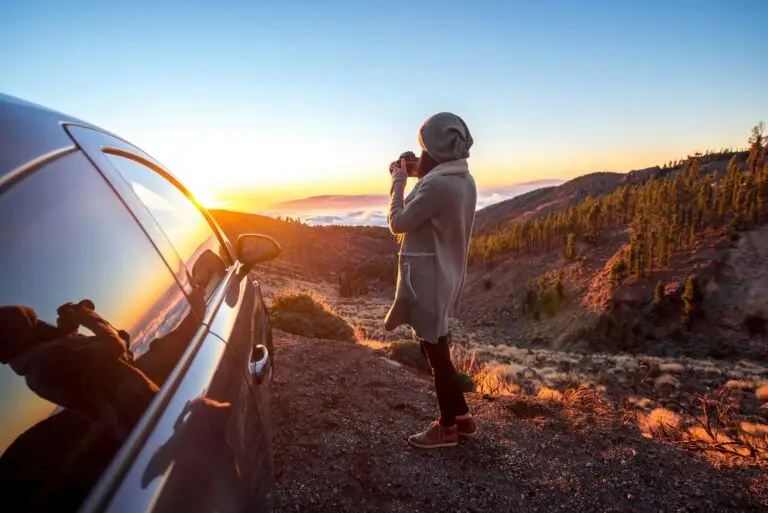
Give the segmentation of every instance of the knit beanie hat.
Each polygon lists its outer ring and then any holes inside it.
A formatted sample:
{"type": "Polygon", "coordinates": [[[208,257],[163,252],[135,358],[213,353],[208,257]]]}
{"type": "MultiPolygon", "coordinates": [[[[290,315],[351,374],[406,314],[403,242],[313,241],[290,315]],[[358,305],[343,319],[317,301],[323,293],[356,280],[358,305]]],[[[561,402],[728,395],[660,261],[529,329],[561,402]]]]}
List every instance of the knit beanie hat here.
{"type": "Polygon", "coordinates": [[[438,162],[444,162],[468,158],[470,149],[473,143],[473,139],[465,122],[457,115],[445,111],[434,115],[425,120],[419,130],[418,138],[422,149],[438,162]]]}

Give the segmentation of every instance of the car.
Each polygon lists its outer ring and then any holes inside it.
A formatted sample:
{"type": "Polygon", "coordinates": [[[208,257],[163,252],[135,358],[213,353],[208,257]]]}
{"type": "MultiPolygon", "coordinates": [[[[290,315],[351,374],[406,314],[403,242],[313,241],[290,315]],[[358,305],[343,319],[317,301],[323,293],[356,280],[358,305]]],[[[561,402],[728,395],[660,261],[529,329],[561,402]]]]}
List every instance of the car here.
{"type": "Polygon", "coordinates": [[[7,95],[0,95],[0,413],[0,502],[5,512],[76,511],[91,512],[270,511],[273,499],[270,393],[274,356],[269,318],[254,266],[277,257],[282,250],[276,241],[260,234],[243,234],[232,244],[210,214],[168,170],[142,150],[114,134],[77,119],[7,95]]]}

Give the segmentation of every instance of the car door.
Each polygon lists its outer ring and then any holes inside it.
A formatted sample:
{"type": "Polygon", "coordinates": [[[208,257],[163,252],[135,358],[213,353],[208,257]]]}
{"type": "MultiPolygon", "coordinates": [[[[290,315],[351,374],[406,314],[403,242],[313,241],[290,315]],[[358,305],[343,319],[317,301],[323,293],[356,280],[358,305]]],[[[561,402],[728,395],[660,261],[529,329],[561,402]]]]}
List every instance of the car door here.
{"type": "MultiPolygon", "coordinates": [[[[205,411],[238,399],[231,389],[233,370],[224,357],[228,346],[209,331],[192,305],[197,301],[177,278],[179,263],[165,258],[105,178],[81,152],[75,147],[30,162],[0,180],[0,341],[0,503],[5,511],[55,511],[98,510],[111,503],[126,511],[145,511],[155,505],[172,466],[167,457],[182,432],[202,424],[212,426],[197,440],[214,440],[215,428],[225,424],[225,410],[213,417],[205,411]],[[118,495],[127,482],[134,485],[130,495],[118,495]]],[[[209,505],[223,494],[209,486],[198,486],[194,491],[201,505],[209,505]]],[[[191,469],[194,463],[179,461],[176,468],[191,469]]],[[[233,466],[219,463],[221,473],[233,466]]]]}
{"type": "MultiPolygon", "coordinates": [[[[134,211],[149,214],[150,219],[142,220],[161,232],[184,268],[190,288],[203,298],[201,313],[210,332],[227,344],[227,360],[232,367],[231,376],[240,376],[239,382],[233,379],[229,393],[232,402],[233,416],[226,429],[226,438],[238,470],[238,477],[246,490],[242,493],[251,511],[266,510],[271,502],[272,482],[271,421],[269,413],[269,377],[271,373],[269,354],[265,348],[268,329],[263,303],[257,290],[240,263],[234,258],[232,246],[207,212],[194,202],[190,195],[175,178],[150,157],[128,143],[104,133],[83,127],[69,126],[68,130],[78,143],[110,178],[134,211]]],[[[176,509],[179,505],[170,493],[167,503],[176,509]]],[[[182,479],[176,479],[180,486],[190,486],[182,479]]]]}

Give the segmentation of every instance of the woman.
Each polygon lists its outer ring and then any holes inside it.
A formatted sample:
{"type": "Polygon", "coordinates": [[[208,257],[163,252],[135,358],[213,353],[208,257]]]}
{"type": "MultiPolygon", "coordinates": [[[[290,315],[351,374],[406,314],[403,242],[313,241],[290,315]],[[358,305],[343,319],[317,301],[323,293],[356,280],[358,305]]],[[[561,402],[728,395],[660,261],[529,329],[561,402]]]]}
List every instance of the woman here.
{"type": "Polygon", "coordinates": [[[467,126],[461,118],[452,113],[439,113],[427,119],[420,128],[418,137],[422,152],[416,167],[418,181],[408,197],[404,199],[407,174],[397,161],[390,166],[392,182],[388,223],[392,233],[400,236],[401,243],[396,298],[386,318],[385,326],[389,331],[401,325],[410,325],[432,369],[441,417],[424,431],[410,437],[409,444],[421,448],[437,448],[457,445],[460,436],[471,439],[477,432],[476,425],[470,414],[450,357],[449,317],[456,305],[464,280],[469,244],[476,206],[476,185],[469,172],[467,160],[473,141],[467,126]]]}

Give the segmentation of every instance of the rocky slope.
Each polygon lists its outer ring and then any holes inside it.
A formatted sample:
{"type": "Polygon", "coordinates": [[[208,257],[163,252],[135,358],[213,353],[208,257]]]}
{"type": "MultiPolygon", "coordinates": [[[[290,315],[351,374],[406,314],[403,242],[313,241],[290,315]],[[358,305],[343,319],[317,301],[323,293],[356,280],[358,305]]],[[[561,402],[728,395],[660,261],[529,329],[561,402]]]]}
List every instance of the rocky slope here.
{"type": "Polygon", "coordinates": [[[624,423],[620,412],[588,395],[563,399],[539,399],[518,395],[493,399],[467,395],[481,430],[477,438],[451,449],[420,451],[407,447],[407,436],[425,427],[435,416],[435,397],[426,378],[380,357],[368,348],[349,342],[308,339],[277,333],[277,363],[273,393],[277,511],[372,511],[383,512],[454,511],[471,512],[504,511],[533,512],[570,511],[588,512],[621,511],[655,512],[660,511],[734,512],[765,511],[768,486],[765,473],[758,468],[718,468],[680,448],[643,437],[632,426],[624,423]]]}

